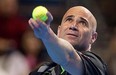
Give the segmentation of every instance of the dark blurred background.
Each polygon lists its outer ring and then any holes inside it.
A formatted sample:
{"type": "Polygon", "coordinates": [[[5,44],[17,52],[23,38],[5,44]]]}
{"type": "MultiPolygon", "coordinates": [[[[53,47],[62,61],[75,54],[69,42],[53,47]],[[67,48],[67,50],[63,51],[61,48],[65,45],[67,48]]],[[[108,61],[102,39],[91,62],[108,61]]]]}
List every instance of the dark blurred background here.
{"type": "Polygon", "coordinates": [[[49,61],[49,58],[47,58],[47,54],[45,48],[40,40],[37,40],[33,34],[33,33],[29,26],[28,25],[28,21],[32,16],[32,10],[37,6],[42,5],[46,7],[51,13],[52,14],[54,19],[51,25],[51,28],[55,31],[53,32],[57,33],[57,28],[60,23],[65,12],[71,7],[77,5],[81,5],[87,7],[93,14],[96,18],[98,23],[97,33],[98,31],[98,38],[94,45],[93,44],[92,50],[102,57],[103,60],[107,63],[110,75],[116,75],[116,30],[116,7],[115,5],[116,1],[114,0],[1,0],[0,3],[0,54],[1,58],[0,59],[2,63],[2,64],[0,62],[0,70],[0,75],[27,75],[30,71],[34,69],[38,66],[46,61],[49,61]],[[15,62],[22,66],[18,67],[13,64],[15,62]],[[8,60],[8,58],[11,63],[4,63],[8,60]],[[15,70],[18,69],[19,67],[19,72],[15,73],[15,70]],[[15,58],[11,57],[14,55],[15,58]],[[1,65],[5,65],[3,66],[1,66],[1,65]],[[26,66],[25,68],[23,67],[26,66]],[[21,69],[23,68],[24,70],[21,69]],[[17,54],[18,52],[18,56],[17,54]],[[23,65],[22,63],[23,61],[23,65]],[[12,66],[11,64],[12,62],[12,66]],[[26,65],[27,63],[27,67],[26,65]]]}

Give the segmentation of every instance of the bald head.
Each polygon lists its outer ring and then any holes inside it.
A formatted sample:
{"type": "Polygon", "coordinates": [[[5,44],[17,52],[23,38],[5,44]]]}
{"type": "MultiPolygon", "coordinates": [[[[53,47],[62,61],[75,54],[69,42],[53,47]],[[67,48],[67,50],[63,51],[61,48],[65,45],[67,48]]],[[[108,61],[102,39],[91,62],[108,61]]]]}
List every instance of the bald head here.
{"type": "Polygon", "coordinates": [[[96,27],[97,25],[96,20],[92,13],[86,8],[82,6],[77,6],[70,8],[65,14],[63,17],[61,24],[58,28],[58,35],[57,33],[58,37],[59,37],[66,40],[72,44],[74,48],[80,51],[85,50],[83,51],[90,50],[92,43],[94,43],[95,39],[96,41],[97,36],[96,27]]]}
{"type": "MultiPolygon", "coordinates": [[[[89,22],[92,27],[91,29],[94,31],[96,31],[97,23],[95,18],[91,12],[86,8],[82,6],[75,6],[71,8],[65,13],[65,15],[63,17],[62,22],[63,22],[64,18],[68,15],[72,15],[72,14],[80,16],[82,16],[89,22]]],[[[62,24],[62,23],[61,23],[61,24],[62,24]]]]}

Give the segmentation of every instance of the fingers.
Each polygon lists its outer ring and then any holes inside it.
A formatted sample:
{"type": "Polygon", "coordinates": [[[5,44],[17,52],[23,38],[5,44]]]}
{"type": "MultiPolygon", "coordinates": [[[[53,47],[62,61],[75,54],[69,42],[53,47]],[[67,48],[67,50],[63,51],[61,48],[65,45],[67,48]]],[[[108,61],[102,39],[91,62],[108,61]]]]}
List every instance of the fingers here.
{"type": "Polygon", "coordinates": [[[38,23],[33,19],[31,17],[28,22],[31,28],[34,29],[35,27],[39,27],[38,23]]]}
{"type": "MultiPolygon", "coordinates": [[[[45,38],[45,35],[42,34],[46,34],[47,35],[50,28],[50,27],[51,26],[46,23],[40,20],[39,19],[35,20],[31,18],[30,18],[28,22],[30,27],[33,29],[34,33],[37,38],[41,39],[45,38]]],[[[49,24],[52,20],[52,19],[51,17],[49,20],[48,18],[49,24]]]]}
{"type": "Polygon", "coordinates": [[[32,24],[31,19],[28,20],[29,25],[33,30],[34,28],[32,24]]]}
{"type": "Polygon", "coordinates": [[[53,19],[53,17],[50,12],[47,13],[48,19],[46,22],[46,24],[50,25],[50,24],[53,19]]]}
{"type": "Polygon", "coordinates": [[[37,18],[36,23],[39,25],[35,27],[38,28],[40,30],[45,30],[46,29],[48,25],[44,22],[38,19],[37,18]]]}
{"type": "Polygon", "coordinates": [[[42,39],[40,37],[43,31],[42,30],[42,26],[41,28],[42,24],[40,23],[43,23],[38,20],[35,20],[31,18],[30,18],[28,22],[30,27],[33,29],[34,33],[34,34],[37,38],[42,39]]]}
{"type": "MultiPolygon", "coordinates": [[[[31,18],[30,19],[28,22],[31,28],[34,29],[34,27],[39,27],[40,26],[41,28],[41,25],[47,25],[50,26],[50,24],[53,19],[53,17],[49,11],[47,14],[48,18],[46,22],[43,22],[40,20],[39,19],[35,20],[31,18]]],[[[42,27],[43,27],[44,26],[42,26],[42,27]]]]}
{"type": "Polygon", "coordinates": [[[48,25],[44,22],[43,22],[40,20],[39,19],[35,20],[31,18],[29,21],[29,23],[30,27],[34,30],[35,29],[41,31],[46,30],[46,29],[48,25]]]}

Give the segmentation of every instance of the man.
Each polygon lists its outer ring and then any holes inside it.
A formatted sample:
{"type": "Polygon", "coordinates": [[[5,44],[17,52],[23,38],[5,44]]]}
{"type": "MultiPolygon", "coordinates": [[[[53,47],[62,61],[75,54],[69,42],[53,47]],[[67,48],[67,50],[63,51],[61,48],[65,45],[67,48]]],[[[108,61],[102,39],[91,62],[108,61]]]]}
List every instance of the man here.
{"type": "Polygon", "coordinates": [[[40,21],[39,19],[37,20],[30,19],[29,22],[30,25],[33,30],[35,35],[37,38],[42,40],[46,48],[48,53],[51,58],[55,63],[53,63],[46,65],[41,66],[40,68],[33,72],[29,74],[32,75],[107,75],[106,70],[106,66],[98,56],[91,52],[91,46],[95,41],[97,37],[96,27],[97,27],[96,19],[95,18],[89,10],[82,6],[77,6],[70,8],[66,13],[63,18],[61,24],[58,28],[58,32],[57,35],[54,33],[50,27],[50,24],[53,19],[51,14],[49,12],[48,15],[48,20],[45,22],[40,21]]]}

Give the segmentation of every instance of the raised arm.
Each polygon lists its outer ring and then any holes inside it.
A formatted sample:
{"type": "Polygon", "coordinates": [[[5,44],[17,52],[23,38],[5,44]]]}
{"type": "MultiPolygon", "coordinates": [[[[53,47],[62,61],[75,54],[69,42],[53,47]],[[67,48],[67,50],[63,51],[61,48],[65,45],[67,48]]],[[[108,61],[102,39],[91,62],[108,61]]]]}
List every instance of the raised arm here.
{"type": "Polygon", "coordinates": [[[58,37],[57,36],[50,27],[50,24],[52,20],[53,19],[51,14],[49,12],[48,15],[48,20],[47,22],[43,22],[38,19],[39,20],[33,20],[32,17],[29,21],[29,24],[33,30],[36,37],[42,40],[46,48],[49,55],[53,61],[64,67],[64,69],[68,72],[73,75],[82,75],[82,70],[83,66],[82,65],[82,61],[80,57],[76,51],[71,44],[67,41],[58,37]]]}

